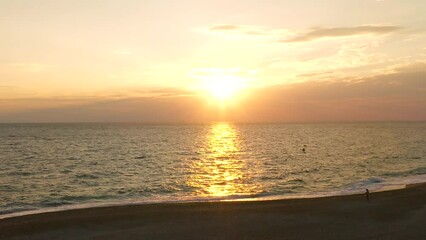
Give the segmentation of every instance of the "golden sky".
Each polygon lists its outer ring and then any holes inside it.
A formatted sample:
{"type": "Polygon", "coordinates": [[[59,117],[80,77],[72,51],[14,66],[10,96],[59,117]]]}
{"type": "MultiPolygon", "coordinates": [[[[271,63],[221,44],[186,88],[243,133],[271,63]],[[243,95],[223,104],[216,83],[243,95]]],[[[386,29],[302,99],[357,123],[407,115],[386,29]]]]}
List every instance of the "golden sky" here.
{"type": "Polygon", "coordinates": [[[304,121],[412,120],[426,120],[426,21],[426,0],[328,0],[316,1],[264,0],[219,0],[213,1],[191,0],[174,1],[156,0],[60,0],[0,0],[0,122],[101,121],[184,122],[198,122],[226,120],[249,122],[304,121]]]}

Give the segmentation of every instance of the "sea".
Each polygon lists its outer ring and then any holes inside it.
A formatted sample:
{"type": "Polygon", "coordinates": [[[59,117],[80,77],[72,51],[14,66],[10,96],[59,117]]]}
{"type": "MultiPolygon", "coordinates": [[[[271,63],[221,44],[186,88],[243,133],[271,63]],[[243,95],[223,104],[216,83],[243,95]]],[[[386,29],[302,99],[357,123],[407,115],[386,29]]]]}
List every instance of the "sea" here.
{"type": "Polygon", "coordinates": [[[177,202],[238,201],[315,197],[364,193],[366,189],[377,191],[403,187],[411,183],[426,182],[426,122],[316,123],[303,123],[267,124],[218,122],[209,124],[157,124],[125,123],[80,123],[0,124],[0,218],[68,209],[102,206],[177,202]]]}

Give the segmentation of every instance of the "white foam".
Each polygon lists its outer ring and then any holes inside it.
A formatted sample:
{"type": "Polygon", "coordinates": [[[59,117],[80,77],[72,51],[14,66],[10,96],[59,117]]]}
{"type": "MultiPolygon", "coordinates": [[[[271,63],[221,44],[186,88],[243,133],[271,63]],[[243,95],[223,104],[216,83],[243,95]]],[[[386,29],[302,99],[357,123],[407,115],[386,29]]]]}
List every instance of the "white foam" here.
{"type": "Polygon", "coordinates": [[[162,197],[140,200],[142,199],[128,199],[109,201],[103,201],[73,204],[55,207],[50,207],[26,211],[11,213],[0,215],[0,219],[10,218],[37,214],[82,209],[102,207],[125,206],[150,204],[173,203],[186,203],[209,202],[234,201],[262,201],[275,200],[294,199],[313,198],[333,196],[340,196],[364,193],[366,188],[373,192],[401,189],[405,187],[406,185],[426,182],[426,174],[418,175],[399,178],[390,178],[386,179],[378,178],[371,178],[348,185],[339,190],[310,193],[304,194],[299,193],[283,195],[247,196],[243,195],[220,197],[184,197],[178,198],[162,197]]]}

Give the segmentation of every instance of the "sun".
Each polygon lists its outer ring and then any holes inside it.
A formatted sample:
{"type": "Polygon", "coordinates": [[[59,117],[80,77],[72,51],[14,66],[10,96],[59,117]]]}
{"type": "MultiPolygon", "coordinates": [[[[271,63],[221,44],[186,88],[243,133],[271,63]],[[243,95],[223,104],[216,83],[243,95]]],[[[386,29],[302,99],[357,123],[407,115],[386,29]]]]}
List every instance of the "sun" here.
{"type": "Polygon", "coordinates": [[[237,95],[245,86],[244,82],[242,78],[235,76],[221,75],[217,76],[212,76],[204,79],[204,82],[202,87],[204,91],[205,91],[212,97],[217,100],[224,101],[229,100],[237,95]]]}

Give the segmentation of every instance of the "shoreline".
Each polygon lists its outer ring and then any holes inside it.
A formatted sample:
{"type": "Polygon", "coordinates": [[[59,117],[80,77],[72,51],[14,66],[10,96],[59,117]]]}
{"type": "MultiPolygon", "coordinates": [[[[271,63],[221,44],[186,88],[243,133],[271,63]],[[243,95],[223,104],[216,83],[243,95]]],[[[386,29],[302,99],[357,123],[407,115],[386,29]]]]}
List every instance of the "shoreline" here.
{"type": "MultiPolygon", "coordinates": [[[[20,211],[14,211],[0,215],[0,221],[4,219],[56,212],[69,211],[94,208],[115,207],[120,207],[141,205],[172,204],[202,203],[223,202],[251,202],[274,201],[302,199],[314,199],[328,197],[341,197],[353,195],[362,195],[361,191],[357,190],[343,190],[339,191],[328,191],[309,194],[272,195],[254,196],[232,196],[205,198],[204,197],[183,199],[163,200],[145,200],[131,199],[104,201],[100,201],[77,203],[68,204],[52,207],[46,207],[20,211]]],[[[393,183],[381,186],[364,186],[369,189],[370,193],[374,193],[404,189],[413,185],[426,184],[426,182],[412,181],[397,183],[393,183]]]]}
{"type": "Polygon", "coordinates": [[[300,239],[308,238],[325,239],[357,239],[361,238],[390,239],[421,239],[426,236],[426,230],[423,225],[426,220],[426,183],[414,183],[400,189],[370,193],[370,201],[367,201],[364,194],[310,198],[272,200],[166,203],[96,207],[67,210],[0,219],[0,238],[13,239],[43,239],[47,238],[78,239],[84,237],[90,239],[116,239],[135,238],[162,239],[300,239]]]}
{"type": "Polygon", "coordinates": [[[127,206],[153,204],[189,203],[218,202],[222,202],[233,201],[237,202],[256,201],[269,201],[293,199],[300,199],[344,196],[351,195],[362,194],[364,189],[368,188],[371,193],[402,189],[409,185],[425,183],[426,173],[422,174],[389,178],[373,177],[358,181],[344,187],[338,188],[334,191],[329,190],[310,193],[270,194],[250,195],[239,195],[219,197],[197,196],[193,196],[185,198],[177,197],[160,197],[141,199],[136,198],[116,199],[97,201],[91,201],[59,204],[55,206],[28,207],[27,209],[12,209],[0,211],[0,220],[9,218],[20,217],[30,215],[73,210],[91,208],[106,207],[127,206]],[[368,182],[372,180],[372,184],[368,182]]]}

